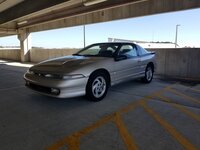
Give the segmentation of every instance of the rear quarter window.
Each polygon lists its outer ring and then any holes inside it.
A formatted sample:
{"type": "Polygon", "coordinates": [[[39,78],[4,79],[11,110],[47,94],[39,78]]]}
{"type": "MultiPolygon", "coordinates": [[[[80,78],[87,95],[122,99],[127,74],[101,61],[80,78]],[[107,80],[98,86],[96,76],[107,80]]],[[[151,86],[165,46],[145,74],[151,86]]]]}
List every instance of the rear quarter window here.
{"type": "Polygon", "coordinates": [[[138,45],[136,45],[140,56],[143,55],[145,55],[149,53],[147,50],[138,45]]]}

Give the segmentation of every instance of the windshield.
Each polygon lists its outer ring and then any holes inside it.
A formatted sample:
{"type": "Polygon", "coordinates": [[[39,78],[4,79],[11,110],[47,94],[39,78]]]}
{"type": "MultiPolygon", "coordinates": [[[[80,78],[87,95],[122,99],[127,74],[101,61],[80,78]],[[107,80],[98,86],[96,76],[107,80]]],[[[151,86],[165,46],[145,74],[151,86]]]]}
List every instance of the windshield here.
{"type": "Polygon", "coordinates": [[[109,43],[104,43],[100,44],[95,44],[87,47],[75,54],[75,55],[86,56],[93,56],[108,57],[113,57],[114,54],[117,50],[119,46],[119,44],[109,43]]]}

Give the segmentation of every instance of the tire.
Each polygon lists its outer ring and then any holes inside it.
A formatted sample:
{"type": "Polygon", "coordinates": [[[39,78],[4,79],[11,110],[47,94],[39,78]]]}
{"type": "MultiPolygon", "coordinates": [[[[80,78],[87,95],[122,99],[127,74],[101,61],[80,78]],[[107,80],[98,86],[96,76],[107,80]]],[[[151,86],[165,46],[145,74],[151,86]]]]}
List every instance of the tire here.
{"type": "Polygon", "coordinates": [[[97,72],[97,73],[91,75],[89,78],[86,88],[86,95],[89,100],[95,101],[99,101],[103,99],[106,95],[108,90],[108,78],[106,74],[101,72],[97,72]]]}
{"type": "Polygon", "coordinates": [[[150,83],[152,81],[154,73],[153,68],[151,65],[147,65],[146,69],[145,70],[145,76],[141,79],[146,83],[150,83]]]}

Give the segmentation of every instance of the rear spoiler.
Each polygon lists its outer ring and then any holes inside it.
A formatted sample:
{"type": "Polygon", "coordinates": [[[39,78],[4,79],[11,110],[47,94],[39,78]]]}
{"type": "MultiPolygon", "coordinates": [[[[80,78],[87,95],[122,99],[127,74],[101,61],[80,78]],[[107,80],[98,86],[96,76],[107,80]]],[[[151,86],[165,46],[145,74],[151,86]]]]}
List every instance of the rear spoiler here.
{"type": "Polygon", "coordinates": [[[155,54],[156,52],[155,51],[151,51],[150,54],[155,54]]]}

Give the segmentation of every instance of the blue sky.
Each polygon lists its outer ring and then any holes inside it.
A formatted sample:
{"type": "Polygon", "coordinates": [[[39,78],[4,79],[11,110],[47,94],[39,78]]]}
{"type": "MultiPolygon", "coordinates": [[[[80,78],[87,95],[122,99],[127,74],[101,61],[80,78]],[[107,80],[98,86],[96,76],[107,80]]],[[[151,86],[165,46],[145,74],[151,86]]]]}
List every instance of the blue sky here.
{"type": "MultiPolygon", "coordinates": [[[[182,46],[200,47],[200,9],[193,9],[184,11],[168,13],[161,14],[142,17],[127,19],[120,20],[109,22],[87,25],[86,26],[86,45],[97,42],[104,42],[108,41],[108,38],[116,38],[132,40],[155,41],[165,41],[174,42],[175,38],[175,29],[177,24],[180,24],[178,35],[178,44],[182,46]]],[[[64,47],[79,48],[83,47],[83,26],[77,26],[75,27],[66,28],[60,29],[40,32],[32,33],[32,44],[33,46],[49,48],[62,48],[64,47]]],[[[19,41],[17,39],[15,35],[11,37],[0,38],[0,45],[7,46],[19,45],[19,41]]]]}

